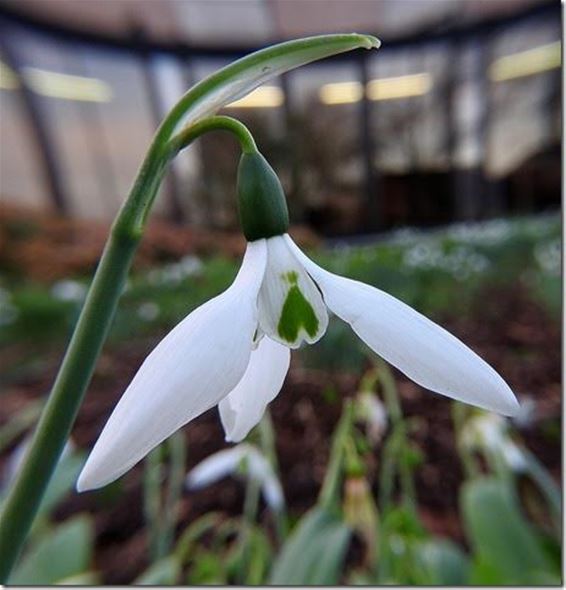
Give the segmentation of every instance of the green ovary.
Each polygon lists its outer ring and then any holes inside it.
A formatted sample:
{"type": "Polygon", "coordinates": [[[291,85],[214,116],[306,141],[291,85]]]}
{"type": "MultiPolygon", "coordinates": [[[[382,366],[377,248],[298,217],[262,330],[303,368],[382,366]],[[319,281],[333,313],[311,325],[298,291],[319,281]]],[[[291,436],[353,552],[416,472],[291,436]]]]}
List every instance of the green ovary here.
{"type": "Polygon", "coordinates": [[[287,342],[291,343],[296,342],[301,326],[311,338],[315,336],[319,325],[319,321],[311,305],[305,298],[299,288],[296,284],[292,284],[287,294],[282,310],[280,319],[277,328],[279,336],[287,342]]]}

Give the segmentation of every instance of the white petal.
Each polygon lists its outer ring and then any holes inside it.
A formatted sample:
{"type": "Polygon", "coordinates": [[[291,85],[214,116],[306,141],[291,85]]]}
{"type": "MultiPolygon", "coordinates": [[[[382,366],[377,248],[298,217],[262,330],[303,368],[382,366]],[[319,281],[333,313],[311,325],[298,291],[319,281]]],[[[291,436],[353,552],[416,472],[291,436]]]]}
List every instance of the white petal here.
{"type": "Polygon", "coordinates": [[[249,476],[261,484],[262,493],[267,504],[272,510],[280,510],[285,502],[281,485],[271,465],[265,456],[253,447],[250,447],[247,458],[248,461],[247,466],[249,476]]]}
{"type": "Polygon", "coordinates": [[[320,339],[325,332],[328,324],[328,316],[325,304],[317,287],[289,248],[282,235],[267,239],[268,257],[265,274],[258,301],[260,327],[267,336],[291,348],[298,348],[303,340],[309,343],[313,343],[320,339]]]}
{"type": "Polygon", "coordinates": [[[242,445],[220,451],[206,458],[191,470],[188,474],[186,480],[186,484],[189,489],[199,489],[207,486],[229,475],[236,473],[242,459],[247,455],[246,448],[242,445]]]}
{"type": "Polygon", "coordinates": [[[244,373],[249,361],[253,337],[257,324],[257,296],[266,264],[266,247],[264,239],[249,244],[237,278],[228,290],[196,309],[166,336],[146,359],[116,407],[100,436],[78,480],[77,487],[79,491],[100,487],[116,479],[139,461],[151,450],[183,425],[215,405],[235,387],[244,373]]]}
{"type": "Polygon", "coordinates": [[[266,503],[272,510],[277,511],[282,510],[284,503],[284,497],[281,484],[278,478],[277,478],[273,472],[272,475],[264,480],[262,487],[262,493],[266,503]]]}
{"type": "Polygon", "coordinates": [[[256,349],[252,352],[249,364],[241,380],[233,390],[219,404],[220,417],[226,434],[226,441],[233,442],[239,442],[245,438],[249,432],[261,419],[268,403],[272,401],[281,389],[289,367],[290,359],[290,349],[264,336],[256,349]]]}
{"type": "Polygon", "coordinates": [[[360,338],[378,354],[423,387],[461,401],[511,416],[520,406],[511,390],[498,373],[459,340],[445,330],[405,304],[384,292],[365,284],[329,273],[308,259],[286,234],[286,239],[291,248],[321,289],[326,303],[333,312],[351,325],[360,338]]]}
{"type": "Polygon", "coordinates": [[[188,488],[193,490],[205,487],[229,475],[244,476],[254,480],[260,484],[265,500],[269,507],[275,510],[280,510],[284,503],[283,491],[280,483],[269,462],[258,449],[253,446],[244,443],[218,452],[205,459],[190,471],[186,479],[186,484],[188,488]]]}

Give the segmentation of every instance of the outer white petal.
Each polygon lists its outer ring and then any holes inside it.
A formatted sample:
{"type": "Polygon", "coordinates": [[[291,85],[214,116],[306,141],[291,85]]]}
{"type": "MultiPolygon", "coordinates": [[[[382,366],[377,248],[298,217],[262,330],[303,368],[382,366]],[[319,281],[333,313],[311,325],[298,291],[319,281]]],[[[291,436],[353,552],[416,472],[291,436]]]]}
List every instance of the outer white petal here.
{"type": "Polygon", "coordinates": [[[464,402],[507,415],[511,415],[518,410],[519,405],[512,391],[496,371],[454,336],[407,305],[384,292],[365,284],[329,273],[311,261],[294,243],[287,234],[286,239],[291,248],[321,289],[326,303],[333,312],[351,325],[360,338],[378,354],[423,387],[464,402]]]}
{"type": "Polygon", "coordinates": [[[186,484],[189,489],[199,489],[207,486],[229,475],[236,473],[240,463],[247,453],[247,449],[243,444],[235,447],[220,451],[206,458],[191,470],[188,474],[186,480],[186,484]]]}
{"type": "Polygon", "coordinates": [[[274,341],[267,337],[263,337],[256,350],[252,352],[249,364],[241,380],[233,390],[219,404],[220,417],[226,434],[226,440],[230,442],[239,442],[245,438],[249,432],[261,419],[268,403],[272,401],[281,389],[289,367],[290,359],[290,349],[274,341]]]}
{"type": "Polygon", "coordinates": [[[291,348],[298,348],[303,340],[309,343],[314,343],[324,335],[328,324],[328,317],[326,307],[318,289],[290,248],[282,235],[267,239],[268,257],[265,274],[258,301],[260,329],[268,336],[291,348]],[[284,308],[292,301],[291,308],[310,309],[312,323],[283,321],[287,318],[296,316],[292,313],[285,315],[284,308]]]}
{"type": "Polygon", "coordinates": [[[151,450],[183,425],[215,405],[235,387],[244,373],[250,358],[253,337],[257,324],[257,296],[266,265],[266,245],[264,240],[259,240],[248,245],[242,266],[236,279],[228,290],[198,308],[173,329],[158,345],[146,359],[116,407],[101,434],[78,480],[77,487],[79,491],[100,487],[118,478],[147,454],[151,450]]]}

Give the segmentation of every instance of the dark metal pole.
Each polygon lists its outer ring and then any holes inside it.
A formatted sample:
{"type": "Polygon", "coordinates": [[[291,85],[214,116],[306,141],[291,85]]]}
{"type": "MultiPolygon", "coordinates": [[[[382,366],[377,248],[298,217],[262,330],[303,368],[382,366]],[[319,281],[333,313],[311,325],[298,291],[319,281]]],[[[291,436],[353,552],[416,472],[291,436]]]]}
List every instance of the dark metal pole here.
{"type": "Polygon", "coordinates": [[[487,170],[491,155],[490,144],[490,134],[493,117],[493,111],[492,88],[489,76],[489,68],[493,55],[491,34],[486,34],[478,39],[480,43],[478,60],[476,64],[475,77],[479,90],[480,110],[480,117],[478,123],[478,132],[480,145],[481,159],[479,170],[480,177],[482,201],[482,210],[479,217],[495,217],[504,214],[504,204],[500,181],[489,177],[487,170]]]}
{"type": "MultiPolygon", "coordinates": [[[[139,55],[142,65],[144,79],[147,92],[152,113],[156,126],[160,124],[164,114],[159,89],[159,85],[153,67],[151,54],[144,50],[140,50],[139,55]]],[[[169,220],[175,224],[179,224],[186,221],[186,213],[181,204],[180,189],[180,184],[178,176],[173,166],[170,166],[164,181],[169,208],[168,215],[169,220]]],[[[132,36],[141,46],[145,46],[142,42],[147,38],[145,32],[142,27],[135,25],[132,30],[132,36]]]]}
{"type": "Polygon", "coordinates": [[[359,66],[359,76],[363,91],[359,111],[359,118],[360,132],[362,144],[362,153],[364,172],[364,181],[365,209],[366,213],[365,226],[366,231],[370,232],[375,231],[381,228],[383,224],[381,217],[380,197],[378,183],[378,175],[373,166],[375,150],[372,134],[371,123],[372,106],[367,94],[367,85],[369,81],[369,71],[367,59],[364,54],[361,54],[358,62],[359,66]]]}
{"type": "MultiPolygon", "coordinates": [[[[451,179],[450,184],[451,186],[455,221],[469,221],[478,217],[482,208],[481,203],[483,171],[481,164],[470,167],[464,167],[455,163],[455,157],[460,139],[460,130],[456,123],[456,94],[461,80],[456,73],[461,70],[463,51],[469,46],[456,42],[452,46],[452,58],[448,65],[447,94],[447,127],[448,131],[447,140],[448,156],[450,161],[451,179]]],[[[472,80],[476,85],[476,89],[481,90],[480,65],[481,65],[480,54],[476,53],[474,57],[472,80]]],[[[481,128],[482,124],[480,119],[476,124],[474,131],[478,134],[478,141],[481,141],[481,128]]]]}
{"type": "Polygon", "coordinates": [[[287,154],[287,163],[290,169],[291,184],[289,198],[294,221],[304,221],[304,201],[302,192],[301,177],[302,144],[296,122],[294,98],[292,87],[292,74],[287,73],[280,76],[281,86],[284,97],[283,107],[286,133],[285,142],[285,150],[287,154]]]}
{"type": "Polygon", "coordinates": [[[69,200],[65,190],[55,145],[42,109],[41,100],[28,85],[22,71],[22,64],[19,56],[10,41],[10,36],[6,30],[0,30],[0,49],[8,66],[14,71],[18,79],[20,96],[38,149],[38,153],[45,180],[49,188],[48,194],[55,210],[61,214],[70,214],[69,200]]]}
{"type": "MultiPolygon", "coordinates": [[[[104,129],[103,116],[100,103],[89,103],[80,101],[77,106],[83,130],[84,140],[88,150],[97,179],[102,200],[109,206],[109,214],[115,214],[115,209],[118,203],[118,185],[110,151],[109,141],[104,129]]],[[[87,57],[81,53],[78,63],[81,70],[88,75],[89,71],[87,57]]]]}
{"type": "Polygon", "coordinates": [[[469,193],[468,186],[469,179],[465,170],[458,166],[455,160],[459,139],[459,131],[457,126],[456,103],[458,86],[461,82],[458,74],[461,70],[462,52],[461,42],[455,41],[449,44],[449,58],[444,91],[446,132],[445,137],[445,147],[448,164],[449,186],[452,194],[453,216],[455,220],[459,221],[471,218],[470,209],[467,197],[469,193]]]}

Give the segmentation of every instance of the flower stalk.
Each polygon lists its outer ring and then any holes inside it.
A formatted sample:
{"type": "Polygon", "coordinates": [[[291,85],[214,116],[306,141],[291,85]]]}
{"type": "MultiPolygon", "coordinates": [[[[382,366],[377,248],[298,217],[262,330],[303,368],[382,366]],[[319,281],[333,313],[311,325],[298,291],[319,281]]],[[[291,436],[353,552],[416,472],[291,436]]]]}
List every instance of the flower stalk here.
{"type": "MultiPolygon", "coordinates": [[[[224,106],[250,92],[270,79],[294,68],[333,55],[359,48],[372,49],[380,46],[376,37],[354,34],[316,36],[274,45],[249,55],[216,72],[191,88],[172,109],[157,131],[130,192],[114,223],[73,335],[45,407],[35,431],[27,458],[3,506],[0,521],[0,583],[6,582],[25,541],[47,486],[68,438],[110,326],[147,218],[168,164],[177,152],[196,138],[199,123],[224,106]],[[188,131],[175,135],[183,125],[188,131]]],[[[245,151],[252,148],[253,144],[244,142],[242,146],[245,151]]],[[[235,124],[230,131],[238,133],[235,124]]]]}
{"type": "MultiPolygon", "coordinates": [[[[269,409],[267,409],[258,426],[260,443],[261,449],[270,463],[275,474],[279,477],[280,473],[275,444],[275,434],[269,409]]],[[[275,524],[275,530],[278,543],[282,545],[287,535],[288,524],[287,523],[287,517],[285,505],[279,510],[272,512],[275,524]]]]}

